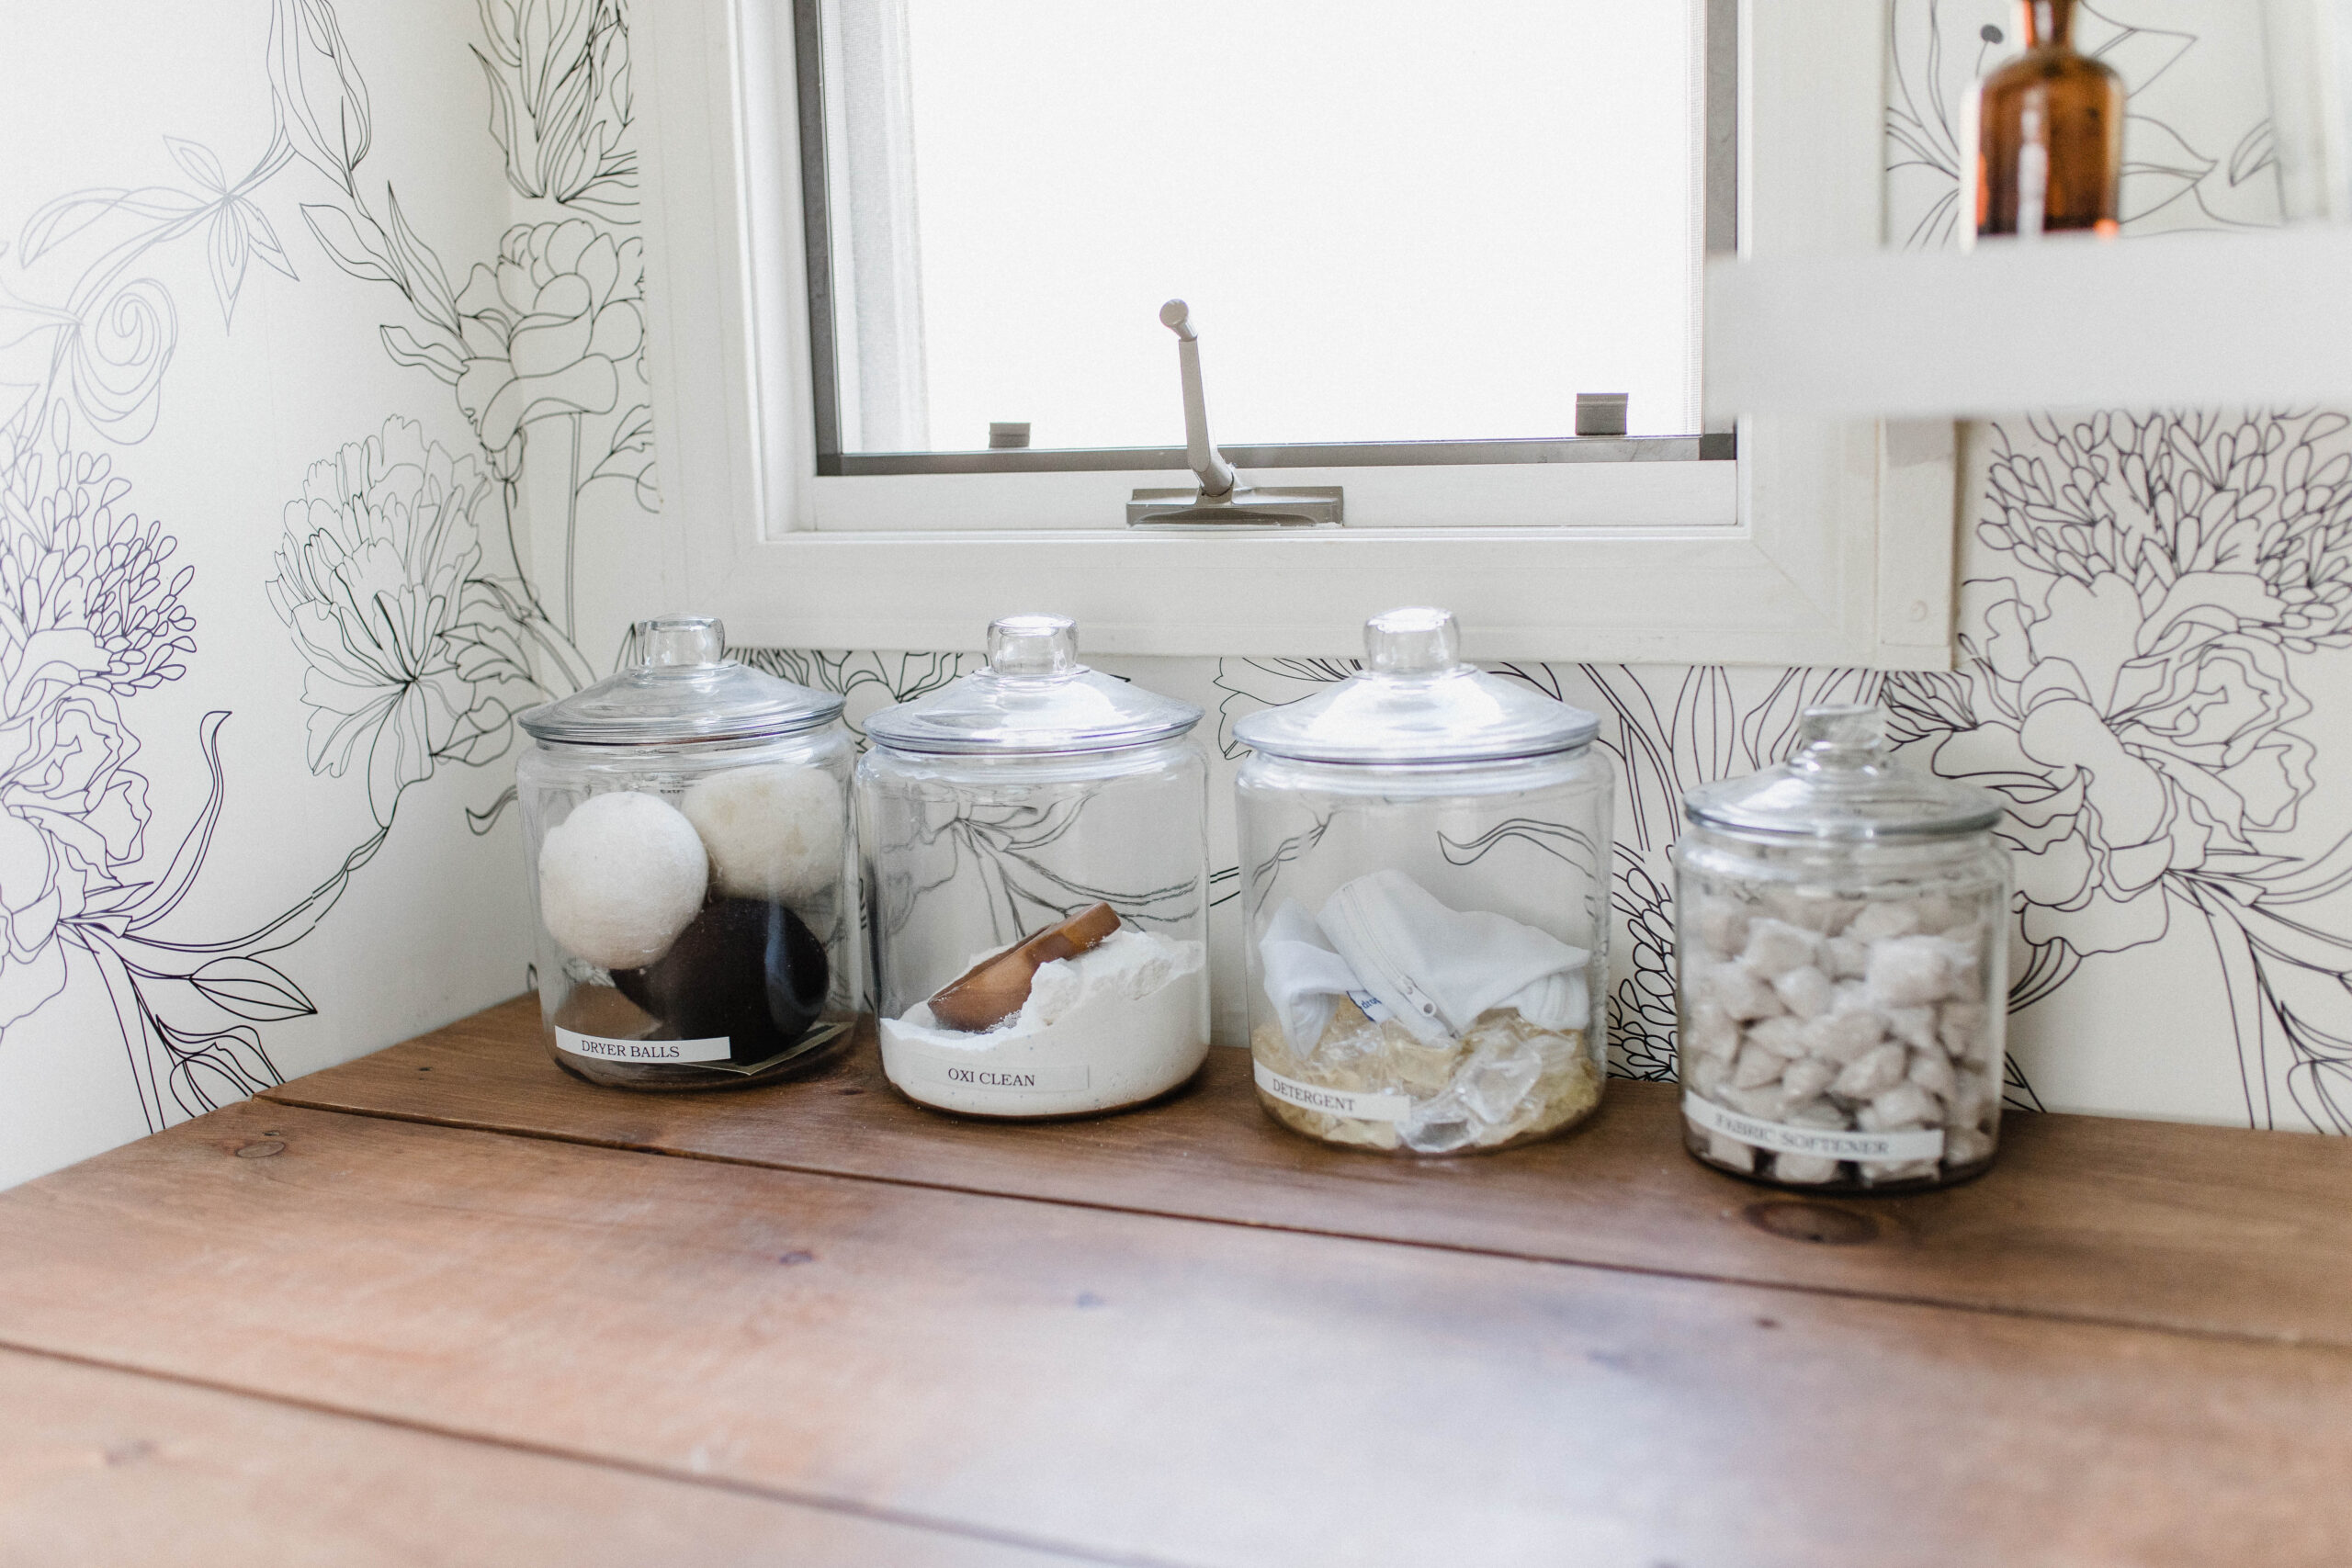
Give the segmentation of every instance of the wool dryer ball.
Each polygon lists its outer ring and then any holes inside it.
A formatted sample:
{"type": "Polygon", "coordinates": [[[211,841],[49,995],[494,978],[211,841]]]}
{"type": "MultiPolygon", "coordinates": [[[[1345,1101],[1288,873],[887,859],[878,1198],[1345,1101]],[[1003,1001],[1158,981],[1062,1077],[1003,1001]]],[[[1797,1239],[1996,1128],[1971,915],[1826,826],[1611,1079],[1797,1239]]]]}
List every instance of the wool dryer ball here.
{"type": "Polygon", "coordinates": [[[707,850],[719,890],[728,896],[794,903],[805,901],[830,886],[839,874],[843,848],[842,794],[833,776],[820,767],[778,762],[735,769],[704,778],[687,790],[680,805],[707,850]]]}
{"type": "Polygon", "coordinates": [[[593,796],[546,833],[539,857],[541,914],[548,933],[571,953],[609,970],[639,968],[659,959],[694,919],[704,900],[710,873],[702,840],[685,816],[655,795],[616,791],[593,796]]]}

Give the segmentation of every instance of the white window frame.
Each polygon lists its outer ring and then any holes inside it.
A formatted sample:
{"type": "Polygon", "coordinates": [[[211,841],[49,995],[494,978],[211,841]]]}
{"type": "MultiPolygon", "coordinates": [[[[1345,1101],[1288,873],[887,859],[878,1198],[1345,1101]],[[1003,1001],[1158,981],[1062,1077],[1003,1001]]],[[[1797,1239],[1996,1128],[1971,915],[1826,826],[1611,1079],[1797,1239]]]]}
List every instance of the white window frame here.
{"type": "MultiPolygon", "coordinates": [[[[1346,656],[1357,650],[1364,616],[1401,602],[1437,603],[1455,610],[1474,659],[1949,667],[1955,499],[1953,426],[1772,418],[1740,422],[1736,460],[1267,469],[1267,483],[1345,485],[1346,527],[1185,536],[1128,529],[1119,520],[1132,488],[1187,484],[1185,470],[818,476],[816,469],[790,7],[786,0],[667,0],[637,12],[637,118],[646,165],[650,355],[669,592],[676,604],[719,615],[742,646],[972,649],[991,615],[1032,608],[1076,615],[1091,649],[1125,655],[1346,656]]],[[[1774,257],[1870,250],[1882,243],[1884,8],[1847,0],[1739,0],[1739,232],[1742,255],[1774,257]]]]}

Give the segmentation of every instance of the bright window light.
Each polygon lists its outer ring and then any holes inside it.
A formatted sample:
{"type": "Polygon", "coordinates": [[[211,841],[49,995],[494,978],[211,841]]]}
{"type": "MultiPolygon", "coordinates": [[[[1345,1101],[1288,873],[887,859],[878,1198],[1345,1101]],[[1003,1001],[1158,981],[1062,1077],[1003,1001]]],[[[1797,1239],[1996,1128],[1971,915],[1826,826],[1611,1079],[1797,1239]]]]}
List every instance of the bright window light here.
{"type": "Polygon", "coordinates": [[[1173,338],[1157,321],[1162,300],[1185,298],[1200,328],[1216,436],[1228,444],[1469,440],[1572,435],[1577,392],[1626,392],[1631,434],[1684,434],[1699,430],[1696,315],[1702,253],[1702,61],[1692,6],[1589,0],[833,0],[827,6],[829,143],[842,445],[850,452],[985,448],[991,422],[1027,422],[1035,447],[1170,446],[1182,441],[1173,338]]]}

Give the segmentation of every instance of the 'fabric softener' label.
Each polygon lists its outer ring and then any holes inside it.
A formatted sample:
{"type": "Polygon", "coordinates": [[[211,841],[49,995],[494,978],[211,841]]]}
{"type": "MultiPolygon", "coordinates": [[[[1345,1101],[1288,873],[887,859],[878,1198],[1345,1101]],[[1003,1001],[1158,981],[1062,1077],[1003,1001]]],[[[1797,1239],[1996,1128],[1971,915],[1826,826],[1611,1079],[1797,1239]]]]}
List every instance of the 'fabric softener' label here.
{"type": "Polygon", "coordinates": [[[1770,1151],[1841,1160],[1906,1161],[1939,1159],[1943,1154],[1945,1135],[1941,1128],[1878,1132],[1817,1129],[1774,1122],[1736,1113],[1695,1095],[1686,1093],[1681,1105],[1686,1118],[1700,1126],[1741,1143],[1770,1151]]]}

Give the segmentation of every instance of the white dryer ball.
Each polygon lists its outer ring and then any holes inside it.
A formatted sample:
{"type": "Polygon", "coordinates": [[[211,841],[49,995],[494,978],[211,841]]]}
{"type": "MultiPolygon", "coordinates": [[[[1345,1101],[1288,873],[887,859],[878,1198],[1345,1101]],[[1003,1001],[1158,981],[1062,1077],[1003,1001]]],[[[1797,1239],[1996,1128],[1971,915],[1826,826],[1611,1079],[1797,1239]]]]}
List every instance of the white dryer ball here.
{"type": "Polygon", "coordinates": [[[709,878],[707,858],[695,829],[683,814],[655,795],[617,791],[592,796],[546,833],[539,856],[540,911],[548,932],[571,954],[611,971],[641,968],[664,954],[702,907],[709,878]]]}
{"type": "Polygon", "coordinates": [[[689,787],[680,805],[708,852],[719,890],[729,896],[793,903],[805,900],[827,888],[839,876],[843,849],[842,807],[841,788],[831,773],[815,766],[779,763],[740,768],[707,777],[689,787]]]}

